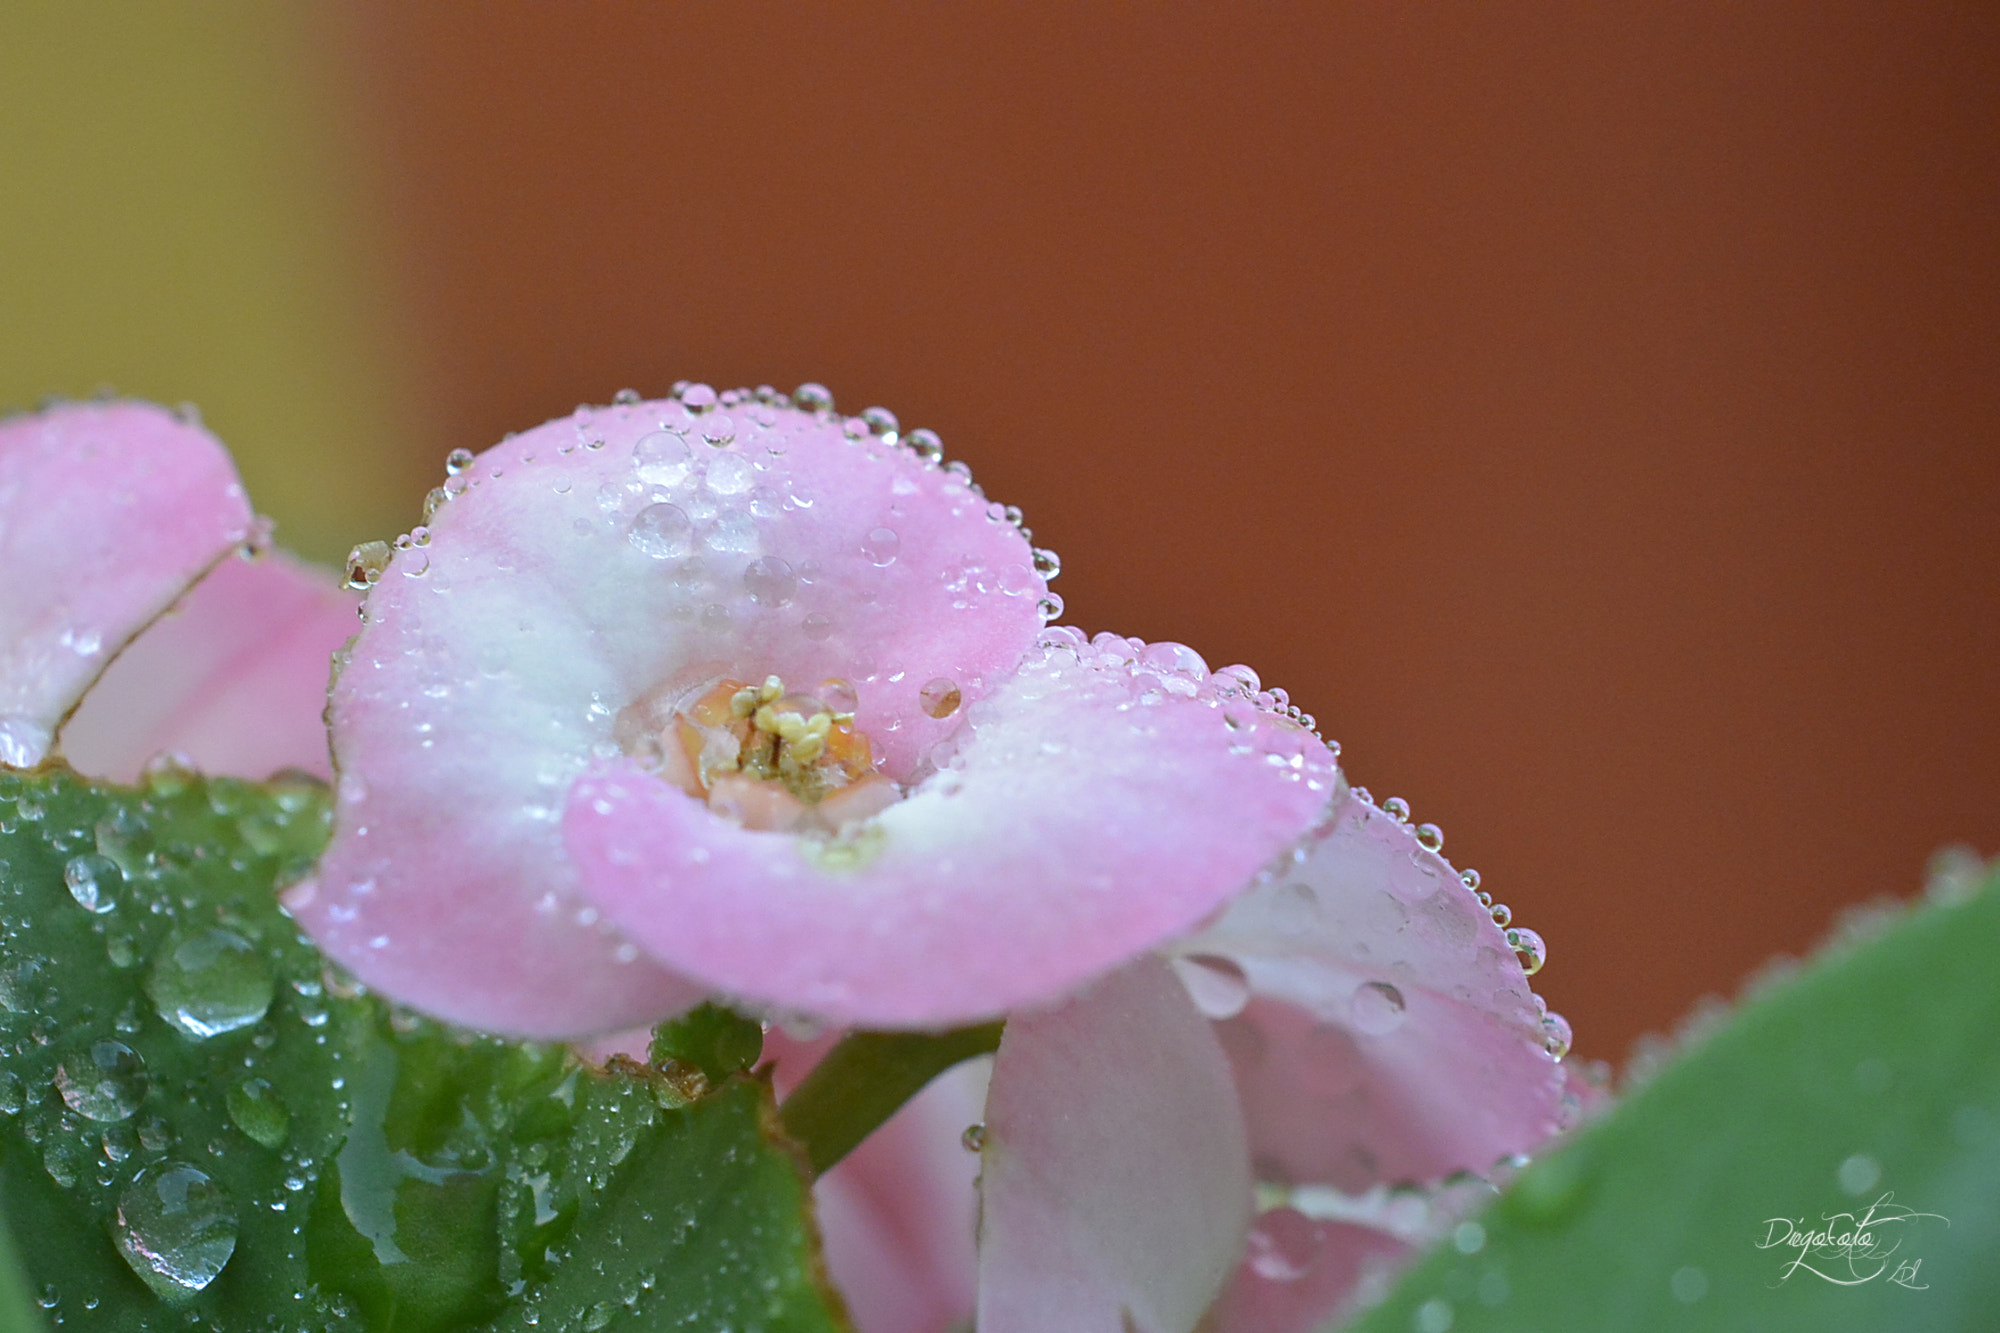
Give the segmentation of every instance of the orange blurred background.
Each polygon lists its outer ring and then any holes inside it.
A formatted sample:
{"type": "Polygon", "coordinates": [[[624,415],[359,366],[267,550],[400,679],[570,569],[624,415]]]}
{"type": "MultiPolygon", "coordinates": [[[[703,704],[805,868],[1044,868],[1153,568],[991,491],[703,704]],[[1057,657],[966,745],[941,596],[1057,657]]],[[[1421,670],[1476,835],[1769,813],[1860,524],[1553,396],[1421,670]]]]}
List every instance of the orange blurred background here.
{"type": "MultiPolygon", "coordinates": [[[[1844,903],[1917,890],[1929,853],[1950,840],[2000,852],[2000,539],[2000,11],[1990,6],[1426,6],[402,5],[375,1],[306,20],[370,256],[394,300],[397,411],[345,444],[338,465],[396,503],[355,502],[345,523],[409,523],[447,448],[472,447],[623,388],[825,381],[850,412],[878,403],[931,428],[1060,555],[1071,623],[1190,643],[1214,665],[1246,661],[1320,719],[1355,780],[1446,828],[1446,849],[1552,943],[1538,988],[1575,1022],[1580,1052],[1611,1058],[1777,951],[1809,947],[1844,903]]],[[[265,501],[294,532],[332,530],[307,497],[265,501]]]]}

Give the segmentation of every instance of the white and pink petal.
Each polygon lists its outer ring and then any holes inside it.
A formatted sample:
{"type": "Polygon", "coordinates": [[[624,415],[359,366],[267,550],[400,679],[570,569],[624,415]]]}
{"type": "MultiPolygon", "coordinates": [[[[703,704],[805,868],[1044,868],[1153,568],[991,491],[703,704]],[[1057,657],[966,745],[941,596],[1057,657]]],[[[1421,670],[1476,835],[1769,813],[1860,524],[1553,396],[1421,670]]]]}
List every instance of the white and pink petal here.
{"type": "Polygon", "coordinates": [[[253,560],[226,559],[114,660],[62,728],[63,756],[80,772],[123,782],[136,781],[146,760],[165,752],[184,756],[205,772],[261,778],[287,767],[331,778],[324,714],[332,654],[355,632],[357,596],[341,588],[333,575],[274,551],[253,560]]]}
{"type": "Polygon", "coordinates": [[[1320,819],[1337,774],[1329,750],[1300,724],[1257,706],[1232,676],[1211,677],[1188,649],[1052,630],[1015,672],[967,710],[960,730],[934,749],[907,798],[837,837],[756,830],[721,819],[672,784],[621,759],[594,769],[571,790],[565,838],[586,898],[657,961],[739,999],[870,1027],[948,1026],[1047,1001],[1197,926],[1320,819]]]}
{"type": "Polygon", "coordinates": [[[251,536],[253,516],[225,449],[197,424],[147,403],[71,403],[0,422],[0,556],[9,574],[0,597],[0,764],[31,767],[48,755],[57,728],[113,657],[206,571],[251,536]]]}
{"type": "Polygon", "coordinates": [[[1228,1065],[1212,1031],[1161,959],[1145,958],[1105,977],[1055,1010],[1018,1015],[1010,1021],[995,1061],[984,1130],[977,1327],[984,1333],[1040,1333],[1052,1329],[1122,1333],[1189,1333],[1198,1326],[1243,1253],[1252,1199],[1245,1131],[1228,1065]]]}
{"type": "Polygon", "coordinates": [[[369,984],[456,1021],[532,1035],[579,1035],[657,1019],[697,992],[637,953],[584,897],[562,842],[562,814],[576,780],[621,756],[620,714],[655,696],[728,678],[845,693],[885,775],[903,780],[960,719],[935,717],[925,687],[946,680],[962,705],[983,699],[1035,640],[1045,587],[1022,533],[955,472],[888,436],[763,398],[708,395],[697,386],[677,401],[627,402],[558,419],[455,466],[429,524],[392,552],[369,595],[365,624],[333,689],[330,712],[339,785],[334,837],[317,879],[293,905],[320,945],[369,984]]]}

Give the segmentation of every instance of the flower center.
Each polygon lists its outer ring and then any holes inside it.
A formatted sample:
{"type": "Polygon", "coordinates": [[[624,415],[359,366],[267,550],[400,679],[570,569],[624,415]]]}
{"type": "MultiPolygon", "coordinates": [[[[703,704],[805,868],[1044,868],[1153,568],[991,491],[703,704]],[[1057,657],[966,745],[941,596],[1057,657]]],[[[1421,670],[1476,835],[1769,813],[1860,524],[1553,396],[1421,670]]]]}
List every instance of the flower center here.
{"type": "Polygon", "coordinates": [[[816,694],[792,693],[774,674],[755,685],[726,676],[689,687],[656,689],[620,712],[614,734],[622,749],[719,814],[751,829],[831,833],[877,813],[902,797],[895,783],[876,771],[868,738],[853,727],[856,698],[851,684],[835,678],[822,682],[816,694]]]}

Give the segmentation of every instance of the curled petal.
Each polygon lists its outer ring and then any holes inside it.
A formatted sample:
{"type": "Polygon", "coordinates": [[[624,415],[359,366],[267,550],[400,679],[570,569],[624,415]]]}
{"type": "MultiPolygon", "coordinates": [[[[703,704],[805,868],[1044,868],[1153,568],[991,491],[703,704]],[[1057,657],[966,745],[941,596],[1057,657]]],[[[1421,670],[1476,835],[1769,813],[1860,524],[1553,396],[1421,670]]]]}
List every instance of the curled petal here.
{"type": "Polygon", "coordinates": [[[250,533],[252,515],[227,453],[208,432],[148,403],[71,404],[0,422],[0,557],[9,573],[0,597],[0,764],[31,767],[47,755],[56,728],[119,649],[250,533]]]}
{"type": "Polygon", "coordinates": [[[565,819],[566,844],[581,873],[580,891],[658,961],[731,995],[863,1026],[947,1026],[1049,999],[1197,924],[1319,819],[1336,772],[1326,746],[1300,727],[1210,683],[1204,672],[1173,673],[1119,641],[1114,649],[1090,647],[1058,632],[968,716],[964,729],[930,755],[936,768],[901,802],[836,838],[744,829],[627,762],[604,766],[575,785],[565,819]]]}
{"type": "Polygon", "coordinates": [[[1243,1251],[1250,1201],[1244,1127],[1229,1071],[1212,1032],[1164,964],[1149,957],[1112,974],[1056,1010],[1013,1018],[997,1053],[987,1111],[983,1155],[978,1327],[983,1333],[1040,1333],[1052,1329],[1140,1329],[1148,1333],[1189,1333],[1202,1318],[1243,1251]]]}
{"type": "Polygon", "coordinates": [[[935,717],[922,692],[932,679],[949,679],[962,706],[975,703],[1034,640],[1043,588],[1024,537],[960,477],[904,447],[828,416],[751,400],[695,411],[680,401],[623,404],[551,422],[492,449],[452,476],[427,528],[391,554],[368,598],[366,622],[332,691],[330,716],[339,781],[334,835],[316,886],[295,907],[321,946],[366,982],[448,1019],[533,1035],[579,1035],[656,1019],[696,995],[600,923],[561,847],[560,821],[570,787],[586,769],[621,754],[620,715],[682,687],[777,676],[805,691],[837,677],[884,773],[902,775],[960,719],[935,717]]]}
{"type": "Polygon", "coordinates": [[[1443,858],[1420,844],[1410,828],[1357,794],[1346,795],[1329,824],[1267,883],[1233,903],[1209,929],[1174,946],[1183,961],[1240,975],[1246,1004],[1217,1025],[1241,1086],[1259,1179],[1285,1186],[1320,1185],[1355,1194],[1383,1182],[1427,1182],[1462,1170],[1484,1175],[1506,1156],[1532,1151],[1559,1128],[1565,1083],[1521,963],[1486,907],[1443,858]]]}
{"type": "Polygon", "coordinates": [[[324,715],[331,656],[356,630],[356,597],[340,588],[331,574],[272,551],[256,561],[224,560],[177,605],[142,633],[109,667],[62,729],[61,744],[66,759],[82,773],[133,782],[148,758],[166,751],[188,756],[202,771],[258,778],[288,767],[331,778],[324,715]]]}

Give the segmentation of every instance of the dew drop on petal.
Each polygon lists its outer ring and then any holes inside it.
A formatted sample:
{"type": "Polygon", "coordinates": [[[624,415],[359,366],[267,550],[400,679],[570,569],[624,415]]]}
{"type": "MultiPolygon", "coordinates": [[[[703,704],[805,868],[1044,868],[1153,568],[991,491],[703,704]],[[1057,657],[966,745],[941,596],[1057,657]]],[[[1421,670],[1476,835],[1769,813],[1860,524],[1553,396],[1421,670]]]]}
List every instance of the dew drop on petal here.
{"type": "Polygon", "coordinates": [[[116,1248],[137,1276],[162,1298],[177,1299],[206,1288],[219,1275],[234,1253],[240,1224],[230,1195],[205,1173],[186,1163],[162,1162],[141,1170],[119,1199],[114,1228],[116,1248]]]}
{"type": "Polygon", "coordinates": [[[1571,1025],[1560,1014],[1551,1012],[1543,1016],[1541,1021],[1544,1037],[1544,1044],[1550,1055],[1559,1060],[1566,1056],[1571,1048],[1573,1037],[1571,1025]]]}
{"type": "Polygon", "coordinates": [[[124,879],[117,863],[104,855],[84,854],[71,858],[65,866],[64,876],[66,885],[75,901],[86,910],[94,914],[108,913],[115,908],[117,891],[124,879]]]}
{"type": "Polygon", "coordinates": [[[803,633],[808,640],[821,643],[831,636],[833,628],[832,620],[822,613],[814,612],[804,617],[802,624],[803,633]]]}
{"type": "Polygon", "coordinates": [[[919,695],[920,702],[926,714],[935,719],[944,719],[957,711],[962,701],[961,691],[955,682],[947,678],[938,677],[925,684],[919,695]]]}
{"type": "Polygon", "coordinates": [[[1249,1267],[1258,1277],[1274,1282],[1294,1282],[1310,1273],[1322,1239],[1320,1226],[1293,1207],[1279,1207],[1265,1210],[1255,1219],[1248,1237],[1246,1255],[1249,1267]]]}
{"type": "Polygon", "coordinates": [[[64,1102],[81,1116],[103,1123],[113,1123],[131,1117],[147,1095],[149,1081],[142,1058],[128,1046],[113,1040],[101,1040],[66,1056],[58,1063],[54,1077],[55,1085],[64,1102]]]}
{"type": "Polygon", "coordinates": [[[1402,1025],[1405,1015],[1405,1001],[1398,988],[1386,982],[1371,981],[1359,985],[1351,995],[1348,1006],[1350,1022],[1356,1030],[1367,1035],[1378,1036],[1393,1032],[1402,1025]]]}
{"type": "Polygon", "coordinates": [[[1233,1017],[1244,1009],[1250,999],[1250,987],[1243,968],[1233,960],[1219,955],[1196,954],[1177,957],[1172,962],[1196,1008],[1206,1017],[1218,1020],[1233,1017]]]}
{"type": "Polygon", "coordinates": [[[878,527],[869,531],[863,539],[860,548],[861,553],[870,563],[879,567],[886,567],[895,561],[900,549],[900,537],[894,530],[886,527],[878,527]]]}
{"type": "Polygon", "coordinates": [[[984,1123],[976,1123],[967,1127],[962,1133],[961,1144],[966,1151],[977,1153],[983,1149],[988,1135],[984,1123]]]}
{"type": "Polygon", "coordinates": [[[718,394],[712,387],[704,383],[693,383],[684,387],[679,396],[681,401],[691,412],[700,413],[714,407],[718,401],[718,394]]]}
{"type": "Polygon", "coordinates": [[[1536,931],[1524,928],[1511,928],[1506,931],[1507,943],[1518,953],[1524,973],[1530,976],[1535,975],[1546,962],[1547,950],[1546,944],[1536,931]]]}
{"type": "Polygon", "coordinates": [[[937,433],[927,428],[918,428],[911,431],[905,438],[905,442],[923,458],[933,463],[940,462],[943,457],[943,448],[941,440],[937,433]]]}
{"type": "Polygon", "coordinates": [[[445,465],[447,475],[458,475],[472,465],[475,457],[471,450],[462,447],[451,450],[447,455],[445,465]]]}
{"type": "Polygon", "coordinates": [[[829,410],[833,407],[834,400],[831,391],[821,384],[814,382],[800,384],[792,395],[794,404],[801,410],[811,413],[829,410]]]}
{"type": "Polygon", "coordinates": [[[663,502],[648,505],[636,515],[628,531],[628,539],[634,548],[655,559],[669,559],[687,555],[692,550],[693,534],[692,523],[685,511],[675,505],[663,502]]]}
{"type": "Polygon", "coordinates": [[[830,677],[821,681],[815,692],[816,697],[831,711],[837,714],[854,713],[859,707],[858,691],[851,681],[840,677],[830,677]]]}
{"type": "Polygon", "coordinates": [[[669,486],[677,484],[686,478],[692,467],[692,450],[683,437],[672,432],[660,431],[642,436],[634,445],[634,464],[638,479],[651,484],[669,486]]]}
{"type": "Polygon", "coordinates": [[[789,562],[774,556],[765,556],[751,562],[745,569],[743,582],[753,601],[762,606],[774,608],[783,607],[791,602],[797,587],[797,578],[789,562]]]}
{"type": "Polygon", "coordinates": [[[1443,840],[1443,832],[1436,824],[1425,823],[1417,826],[1415,833],[1418,843],[1427,850],[1434,852],[1441,850],[1443,840]]]}
{"type": "Polygon", "coordinates": [[[749,491],[755,482],[755,472],[750,462],[742,454],[731,452],[714,457],[709,463],[704,479],[708,489],[719,495],[735,496],[749,491]]]}
{"type": "Polygon", "coordinates": [[[1410,807],[1407,801],[1399,797],[1391,797],[1382,802],[1381,810],[1399,823],[1406,822],[1410,815],[1410,807]]]}

